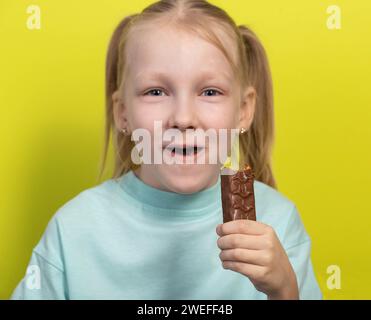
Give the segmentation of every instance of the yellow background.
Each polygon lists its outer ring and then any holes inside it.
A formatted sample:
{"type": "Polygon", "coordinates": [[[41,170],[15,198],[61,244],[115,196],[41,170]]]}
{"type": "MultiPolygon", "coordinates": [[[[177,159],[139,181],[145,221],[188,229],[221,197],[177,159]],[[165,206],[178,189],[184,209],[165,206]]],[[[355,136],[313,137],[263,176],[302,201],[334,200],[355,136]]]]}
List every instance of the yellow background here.
{"type": "MultiPolygon", "coordinates": [[[[312,258],[319,283],[326,299],[371,299],[371,197],[370,193],[371,83],[371,2],[367,0],[349,1],[272,1],[242,1],[220,0],[211,2],[221,6],[240,24],[245,23],[254,29],[265,45],[270,61],[274,80],[276,125],[277,131],[274,155],[274,169],[280,191],[296,203],[313,244],[312,258]],[[326,8],[334,3],[341,8],[341,30],[329,30],[326,26],[327,17],[326,8]],[[325,272],[330,264],[341,267],[341,290],[329,290],[325,284],[329,275],[325,272]]],[[[33,248],[40,238],[50,218],[61,205],[81,191],[95,184],[103,139],[104,99],[104,63],[107,44],[114,27],[123,16],[140,10],[152,1],[75,1],[7,0],[0,3],[0,129],[1,145],[0,168],[0,298],[7,299],[25,272],[33,248]],[[26,7],[32,3],[41,7],[41,30],[28,30],[26,7]]]]}

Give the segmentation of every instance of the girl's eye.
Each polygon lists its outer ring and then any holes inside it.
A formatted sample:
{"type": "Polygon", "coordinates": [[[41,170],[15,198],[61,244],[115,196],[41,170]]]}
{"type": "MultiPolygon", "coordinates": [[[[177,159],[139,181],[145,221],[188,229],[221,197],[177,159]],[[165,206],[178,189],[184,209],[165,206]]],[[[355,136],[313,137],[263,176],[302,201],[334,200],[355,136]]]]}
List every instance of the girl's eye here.
{"type": "Polygon", "coordinates": [[[153,95],[156,96],[161,96],[161,92],[164,92],[160,89],[152,89],[148,91],[143,95],[151,95],[153,94],[148,94],[150,93],[154,93],[153,95]]]}
{"type": "Polygon", "coordinates": [[[207,93],[206,96],[214,96],[213,92],[214,93],[218,93],[219,96],[221,93],[220,91],[213,89],[206,89],[208,90],[203,91],[207,93]]]}

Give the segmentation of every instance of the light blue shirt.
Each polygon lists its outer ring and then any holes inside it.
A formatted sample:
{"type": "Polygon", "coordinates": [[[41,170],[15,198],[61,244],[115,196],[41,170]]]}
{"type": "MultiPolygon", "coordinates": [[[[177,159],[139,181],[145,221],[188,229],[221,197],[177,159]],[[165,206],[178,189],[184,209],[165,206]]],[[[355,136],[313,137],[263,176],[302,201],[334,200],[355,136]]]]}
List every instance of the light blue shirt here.
{"type": "MultiPolygon", "coordinates": [[[[223,268],[219,256],[220,250],[217,245],[216,225],[223,222],[221,203],[220,177],[215,185],[196,193],[188,195],[168,192],[147,185],[130,171],[116,179],[110,179],[83,191],[58,209],[50,221],[44,234],[33,251],[26,274],[13,293],[11,299],[233,299],[267,299],[266,295],[256,290],[247,277],[234,271],[223,268]]],[[[286,251],[297,277],[301,299],[321,299],[322,296],[313,271],[310,257],[311,243],[302,223],[295,205],[278,191],[259,181],[254,181],[257,220],[272,226],[286,251]]]]}

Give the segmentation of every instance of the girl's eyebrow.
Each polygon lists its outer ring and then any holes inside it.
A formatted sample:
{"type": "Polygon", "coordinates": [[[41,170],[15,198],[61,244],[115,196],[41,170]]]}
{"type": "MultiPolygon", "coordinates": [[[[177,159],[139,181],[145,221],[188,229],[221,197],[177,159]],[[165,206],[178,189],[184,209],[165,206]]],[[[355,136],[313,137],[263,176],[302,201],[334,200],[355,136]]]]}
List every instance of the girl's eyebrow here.
{"type": "MultiPolygon", "coordinates": [[[[171,75],[160,71],[140,71],[135,77],[136,80],[142,78],[169,81],[167,80],[171,79],[171,75]]],[[[201,80],[218,80],[223,77],[226,81],[231,82],[232,80],[231,76],[228,73],[224,72],[218,72],[218,73],[207,71],[201,72],[202,72],[198,78],[201,80]]]]}

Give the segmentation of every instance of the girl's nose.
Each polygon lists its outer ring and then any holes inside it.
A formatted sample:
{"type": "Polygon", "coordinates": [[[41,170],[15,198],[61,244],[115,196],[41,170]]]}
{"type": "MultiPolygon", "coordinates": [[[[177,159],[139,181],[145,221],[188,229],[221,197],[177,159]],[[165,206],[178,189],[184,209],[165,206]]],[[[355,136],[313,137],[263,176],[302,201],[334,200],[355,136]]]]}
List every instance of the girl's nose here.
{"type": "Polygon", "coordinates": [[[173,106],[171,116],[169,120],[169,126],[173,128],[177,128],[182,130],[189,128],[197,128],[197,118],[196,109],[194,105],[190,98],[182,98],[175,101],[173,106]]]}

